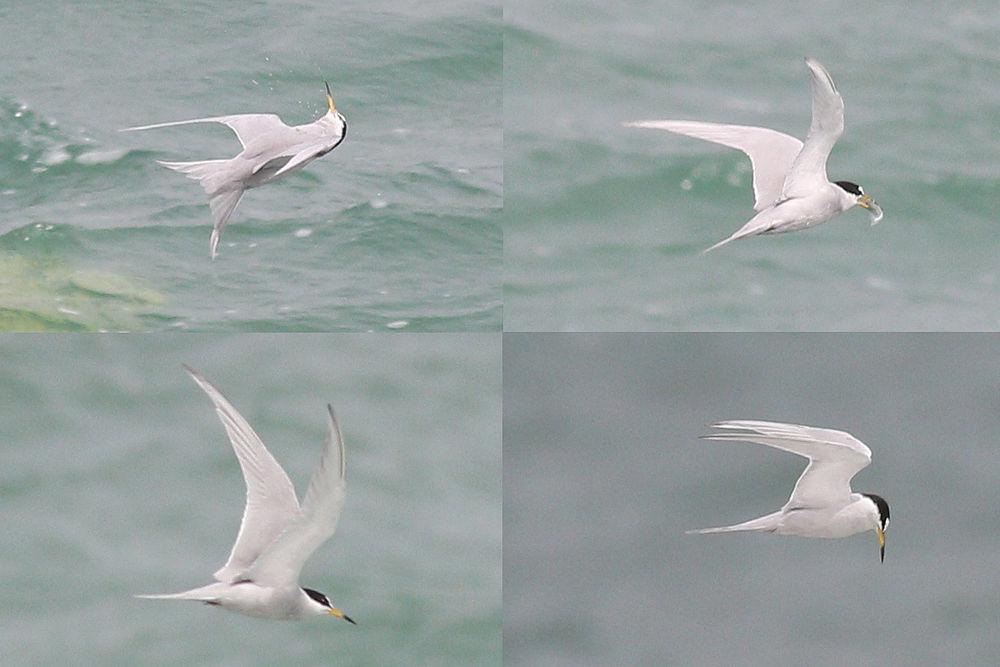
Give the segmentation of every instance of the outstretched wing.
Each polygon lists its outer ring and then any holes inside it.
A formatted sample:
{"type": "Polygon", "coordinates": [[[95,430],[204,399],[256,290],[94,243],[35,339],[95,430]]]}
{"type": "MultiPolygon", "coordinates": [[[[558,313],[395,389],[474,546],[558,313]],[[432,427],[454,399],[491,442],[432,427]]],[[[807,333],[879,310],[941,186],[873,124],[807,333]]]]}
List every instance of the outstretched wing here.
{"type": "Polygon", "coordinates": [[[813,192],[828,182],[826,164],[831,150],[844,131],[844,103],[828,71],[815,59],[807,58],[806,63],[810,71],[812,96],[812,121],[804,146],[792,166],[782,190],[783,198],[802,196],[813,192]]]}
{"type": "Polygon", "coordinates": [[[333,535],[344,505],[346,487],[344,445],[340,426],[332,406],[328,406],[328,433],[319,464],[313,474],[300,510],[290,525],[260,556],[254,564],[248,576],[260,585],[281,587],[296,585],[303,565],[315,550],[333,535]]]}
{"type": "Polygon", "coordinates": [[[247,486],[246,505],[239,533],[228,560],[214,575],[217,580],[227,583],[244,574],[264,551],[285,529],[298,513],[299,507],[293,486],[286,473],[268,451],[259,437],[240,414],[215,387],[196,371],[185,365],[184,367],[199,386],[208,394],[225,429],[238,459],[247,486]]]}
{"type": "Polygon", "coordinates": [[[753,169],[753,184],[755,196],[755,210],[760,211],[775,203],[779,197],[784,182],[792,165],[803,146],[800,140],[780,132],[765,128],[682,120],[630,121],[624,126],[664,130],[716,143],[743,151],[749,156],[753,169]]]}
{"type": "Polygon", "coordinates": [[[769,446],[806,457],[811,461],[797,482],[788,502],[789,507],[807,507],[824,506],[840,501],[845,501],[851,494],[850,482],[854,475],[871,463],[871,451],[866,445],[846,432],[829,429],[774,422],[741,420],[717,422],[712,427],[731,431],[702,436],[704,439],[752,442],[769,446]]]}
{"type": "Polygon", "coordinates": [[[232,129],[241,143],[245,147],[255,137],[262,134],[290,128],[282,122],[276,114],[238,114],[233,115],[169,122],[126,128],[121,131],[135,131],[168,127],[197,123],[214,122],[226,125],[232,129]]]}

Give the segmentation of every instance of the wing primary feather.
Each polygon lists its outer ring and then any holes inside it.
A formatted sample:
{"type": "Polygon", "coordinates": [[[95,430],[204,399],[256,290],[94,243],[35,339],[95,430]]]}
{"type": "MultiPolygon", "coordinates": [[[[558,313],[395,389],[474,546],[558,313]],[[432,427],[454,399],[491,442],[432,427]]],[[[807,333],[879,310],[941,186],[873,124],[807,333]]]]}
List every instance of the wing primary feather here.
{"type": "Polygon", "coordinates": [[[317,548],[333,535],[343,509],[346,485],[344,443],[338,419],[332,407],[328,405],[328,431],[320,461],[312,476],[307,490],[295,519],[258,558],[249,574],[254,580],[264,585],[282,586],[295,584],[305,562],[317,548]]]}
{"type": "Polygon", "coordinates": [[[753,171],[753,186],[755,197],[754,210],[763,210],[777,201],[788,173],[804,143],[796,138],[773,129],[741,125],[733,125],[687,120],[644,120],[623,123],[627,127],[631,127],[662,130],[707,141],[739,150],[749,157],[753,171]]]}
{"type": "Polygon", "coordinates": [[[299,511],[299,505],[293,485],[285,472],[266,448],[257,434],[222,394],[197,371],[185,364],[184,368],[211,399],[239,463],[246,485],[246,503],[240,528],[226,564],[215,573],[217,580],[228,582],[244,574],[272,542],[293,522],[299,511]]]}

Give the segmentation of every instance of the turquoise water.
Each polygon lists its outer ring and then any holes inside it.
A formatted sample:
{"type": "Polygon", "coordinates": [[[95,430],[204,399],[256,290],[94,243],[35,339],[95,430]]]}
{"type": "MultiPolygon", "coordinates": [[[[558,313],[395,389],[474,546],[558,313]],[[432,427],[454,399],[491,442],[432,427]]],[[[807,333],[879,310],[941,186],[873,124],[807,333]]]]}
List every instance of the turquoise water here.
{"type": "Polygon", "coordinates": [[[992,665],[1000,653],[1000,595],[997,433],[1000,429],[1000,336],[993,334],[741,334],[511,334],[504,340],[504,660],[510,665],[992,665]],[[847,430],[871,447],[872,464],[857,474],[851,488],[884,496],[891,509],[884,564],[879,562],[877,539],[873,532],[835,540],[745,534],[685,535],[687,529],[731,524],[773,512],[784,504],[806,462],[802,458],[760,445],[699,440],[711,423],[726,419],[771,419],[847,430]]]}
{"type": "Polygon", "coordinates": [[[287,3],[201,3],[179,10],[138,2],[125,7],[63,4],[52,14],[33,3],[0,7],[0,57],[6,65],[0,88],[0,330],[387,331],[479,331],[500,329],[502,239],[501,20],[499,4],[487,2],[309,2],[287,3]],[[236,113],[277,113],[287,124],[309,123],[326,111],[323,82],[328,79],[349,127],[347,139],[333,152],[286,179],[247,193],[224,234],[218,261],[209,261],[210,210],[198,184],[155,164],[155,160],[193,160],[235,156],[240,146],[228,128],[208,124],[122,135],[117,129],[140,124],[236,113]]]}
{"type": "Polygon", "coordinates": [[[505,326],[507,330],[994,330],[1000,327],[1000,173],[998,13],[991,4],[942,5],[890,2],[859,8],[836,3],[813,3],[790,10],[786,3],[594,2],[520,2],[505,4],[505,326]],[[749,161],[738,151],[662,132],[621,127],[623,120],[672,118],[767,126],[803,138],[811,119],[806,55],[814,55],[829,68],[846,104],[846,132],[830,156],[830,177],[859,183],[885,208],[885,221],[871,228],[865,212],[855,209],[828,223],[804,232],[742,240],[703,257],[699,252],[737,230],[753,213],[749,161]]]}
{"type": "Polygon", "coordinates": [[[46,335],[0,337],[0,401],[5,407],[0,426],[0,485],[4,532],[0,553],[4,584],[0,634],[5,664],[252,664],[441,665],[500,664],[501,623],[500,344],[499,334],[413,335],[204,335],[88,336],[46,335]],[[133,599],[134,593],[175,592],[207,583],[228,555],[243,511],[244,486],[235,457],[209,400],[180,367],[183,361],[202,371],[251,423],[302,494],[320,453],[325,433],[325,403],[335,405],[344,430],[348,484],[345,508],[335,535],[306,562],[301,583],[322,591],[357,621],[357,627],[329,617],[291,623],[252,619],[195,603],[133,599]]]}

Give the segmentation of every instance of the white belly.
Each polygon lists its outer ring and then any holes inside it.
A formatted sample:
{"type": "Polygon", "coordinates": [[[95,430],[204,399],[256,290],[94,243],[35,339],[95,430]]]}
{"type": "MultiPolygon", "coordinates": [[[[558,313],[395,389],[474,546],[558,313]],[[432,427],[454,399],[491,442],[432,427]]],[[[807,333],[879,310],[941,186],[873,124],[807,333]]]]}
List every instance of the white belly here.
{"type": "Polygon", "coordinates": [[[841,510],[836,512],[829,510],[798,509],[785,512],[776,534],[826,538],[840,538],[871,530],[872,526],[857,512],[841,510]]]}
{"type": "Polygon", "coordinates": [[[766,234],[781,233],[805,229],[826,222],[840,212],[839,203],[824,191],[812,197],[790,200],[761,213],[768,213],[769,224],[765,230],[761,232],[766,234]]]}
{"type": "Polygon", "coordinates": [[[300,594],[298,590],[287,591],[283,589],[265,588],[252,583],[242,583],[227,586],[225,591],[218,597],[217,604],[225,609],[251,616],[265,618],[284,619],[299,618],[299,600],[300,594]]]}

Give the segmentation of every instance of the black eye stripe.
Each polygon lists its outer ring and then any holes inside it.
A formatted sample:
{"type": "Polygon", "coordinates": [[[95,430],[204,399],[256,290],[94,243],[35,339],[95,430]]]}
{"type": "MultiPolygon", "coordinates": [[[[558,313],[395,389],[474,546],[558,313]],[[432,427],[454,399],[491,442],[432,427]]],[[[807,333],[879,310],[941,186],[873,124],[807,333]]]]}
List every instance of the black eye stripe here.
{"type": "Polygon", "coordinates": [[[873,494],[861,494],[874,502],[878,510],[880,521],[884,531],[889,522],[890,514],[888,503],[880,496],[873,494]]]}
{"type": "Polygon", "coordinates": [[[864,194],[863,190],[858,184],[848,181],[837,181],[836,184],[837,185],[850,194],[859,195],[859,196],[864,194]]]}
{"type": "Polygon", "coordinates": [[[327,607],[332,607],[327,597],[323,594],[315,590],[306,588],[301,589],[312,599],[318,603],[327,607]]]}

